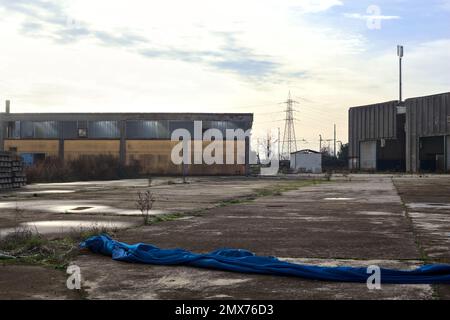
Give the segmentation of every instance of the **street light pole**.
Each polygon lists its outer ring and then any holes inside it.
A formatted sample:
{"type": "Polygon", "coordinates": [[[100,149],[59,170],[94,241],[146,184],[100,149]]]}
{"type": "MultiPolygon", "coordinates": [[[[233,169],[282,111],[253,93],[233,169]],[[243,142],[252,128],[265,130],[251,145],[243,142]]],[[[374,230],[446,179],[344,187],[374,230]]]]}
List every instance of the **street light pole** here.
{"type": "Polygon", "coordinates": [[[280,137],[280,129],[278,126],[278,160],[281,161],[280,145],[280,140],[281,142],[280,137]]]}
{"type": "Polygon", "coordinates": [[[337,157],[336,146],[336,124],[334,124],[334,155],[335,159],[337,157]]]}
{"type": "Polygon", "coordinates": [[[399,58],[399,103],[402,103],[403,99],[402,101],[402,59],[404,55],[404,51],[403,46],[399,45],[397,47],[397,54],[399,58]]]}

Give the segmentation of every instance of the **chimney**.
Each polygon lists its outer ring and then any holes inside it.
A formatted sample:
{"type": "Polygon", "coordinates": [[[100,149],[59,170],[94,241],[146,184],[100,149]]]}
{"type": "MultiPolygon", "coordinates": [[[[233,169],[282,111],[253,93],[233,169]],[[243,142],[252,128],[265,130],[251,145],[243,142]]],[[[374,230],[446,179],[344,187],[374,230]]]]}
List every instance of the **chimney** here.
{"type": "Polygon", "coordinates": [[[6,100],[5,107],[5,112],[9,114],[10,112],[10,100],[6,100]]]}

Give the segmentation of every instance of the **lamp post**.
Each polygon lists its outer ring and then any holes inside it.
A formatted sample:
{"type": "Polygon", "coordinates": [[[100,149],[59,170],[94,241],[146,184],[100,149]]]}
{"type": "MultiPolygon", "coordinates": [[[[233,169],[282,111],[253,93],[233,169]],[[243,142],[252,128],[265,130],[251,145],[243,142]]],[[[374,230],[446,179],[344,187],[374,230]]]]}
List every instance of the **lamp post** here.
{"type": "Polygon", "coordinates": [[[399,102],[401,105],[402,101],[402,59],[404,55],[404,50],[402,45],[398,45],[397,48],[397,54],[399,58],[399,102]]]}

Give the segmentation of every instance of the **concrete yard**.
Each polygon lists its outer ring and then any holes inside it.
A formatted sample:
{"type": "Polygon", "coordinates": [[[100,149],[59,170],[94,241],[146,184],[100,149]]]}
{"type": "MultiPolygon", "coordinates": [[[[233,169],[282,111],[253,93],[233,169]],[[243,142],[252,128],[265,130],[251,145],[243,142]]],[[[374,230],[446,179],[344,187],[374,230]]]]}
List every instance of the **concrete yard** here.
{"type": "MultiPolygon", "coordinates": [[[[429,262],[450,263],[450,176],[441,175],[419,176],[399,175],[335,175],[329,183],[320,175],[275,177],[271,178],[209,177],[190,178],[188,184],[182,184],[181,179],[169,178],[153,179],[150,189],[157,198],[151,215],[167,217],[144,227],[135,206],[136,192],[148,188],[148,180],[132,180],[31,185],[19,191],[0,194],[0,236],[8,234],[18,224],[33,226],[47,237],[58,238],[75,227],[87,227],[97,225],[114,228],[116,239],[126,242],[147,242],[163,248],[181,248],[204,253],[220,248],[241,248],[250,250],[259,255],[267,255],[306,264],[366,266],[371,265],[407,269],[429,262]]],[[[0,261],[0,298],[38,299],[42,298],[133,299],[450,299],[449,285],[382,285],[381,290],[369,290],[365,284],[321,282],[293,278],[243,274],[178,266],[174,267],[141,265],[116,262],[107,257],[81,252],[71,262],[81,268],[82,280],[82,291],[78,293],[66,289],[67,276],[64,271],[47,267],[0,261]]]]}

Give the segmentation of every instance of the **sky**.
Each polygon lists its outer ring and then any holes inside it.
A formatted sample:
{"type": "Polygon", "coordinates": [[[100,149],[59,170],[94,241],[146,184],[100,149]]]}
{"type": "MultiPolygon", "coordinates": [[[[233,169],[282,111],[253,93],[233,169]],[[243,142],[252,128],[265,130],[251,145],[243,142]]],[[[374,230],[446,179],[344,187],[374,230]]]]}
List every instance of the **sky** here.
{"type": "Polygon", "coordinates": [[[255,116],[253,136],[264,136],[268,130],[276,136],[277,128],[284,130],[283,112],[289,91],[296,101],[295,124],[298,148],[318,149],[320,133],[325,140],[333,138],[333,124],[337,124],[337,139],[347,143],[347,120],[349,107],[398,99],[398,59],[396,53],[397,44],[404,45],[404,98],[450,91],[450,0],[226,0],[168,0],[162,1],[126,0],[0,0],[0,100],[11,100],[11,112],[252,112],[255,116]]]}

